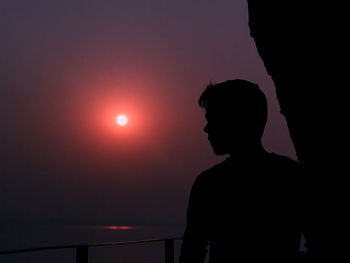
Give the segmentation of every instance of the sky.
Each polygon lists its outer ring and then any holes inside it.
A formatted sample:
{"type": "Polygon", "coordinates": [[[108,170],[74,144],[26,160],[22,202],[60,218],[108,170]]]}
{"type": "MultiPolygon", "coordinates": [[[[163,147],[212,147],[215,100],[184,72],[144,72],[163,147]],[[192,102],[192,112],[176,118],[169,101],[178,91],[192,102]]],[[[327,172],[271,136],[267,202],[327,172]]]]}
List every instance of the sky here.
{"type": "Polygon", "coordinates": [[[258,84],[268,97],[269,117],[263,140],[266,150],[295,158],[295,154],[284,119],[280,113],[273,85],[258,54],[253,39],[249,36],[247,5],[245,0],[188,1],[132,0],[125,1],[59,0],[1,0],[0,5],[0,124],[0,201],[1,221],[39,222],[54,222],[134,224],[149,224],[184,223],[189,191],[196,176],[202,171],[223,160],[226,156],[214,156],[203,130],[205,123],[204,113],[197,103],[199,96],[209,82],[218,82],[236,78],[246,79],[258,84]],[[128,124],[123,127],[116,125],[115,118],[122,113],[128,115],[128,124]]]}

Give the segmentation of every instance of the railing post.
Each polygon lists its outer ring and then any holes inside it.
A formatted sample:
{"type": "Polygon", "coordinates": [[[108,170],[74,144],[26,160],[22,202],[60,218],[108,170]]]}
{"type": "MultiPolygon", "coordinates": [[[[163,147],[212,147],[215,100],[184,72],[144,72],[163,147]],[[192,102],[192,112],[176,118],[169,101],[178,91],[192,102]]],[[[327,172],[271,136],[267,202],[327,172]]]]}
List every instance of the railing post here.
{"type": "Polygon", "coordinates": [[[174,263],[174,239],[165,239],[164,243],[165,245],[165,263],[174,263]]]}
{"type": "Polygon", "coordinates": [[[77,246],[76,249],[76,263],[88,263],[88,246],[77,246]]]}

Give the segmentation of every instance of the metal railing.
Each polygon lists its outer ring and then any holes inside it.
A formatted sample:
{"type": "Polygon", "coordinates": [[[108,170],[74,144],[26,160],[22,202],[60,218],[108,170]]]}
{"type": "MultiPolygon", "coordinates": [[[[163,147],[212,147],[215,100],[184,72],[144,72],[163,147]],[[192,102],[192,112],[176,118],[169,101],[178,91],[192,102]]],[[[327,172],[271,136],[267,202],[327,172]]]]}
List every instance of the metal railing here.
{"type": "Polygon", "coordinates": [[[88,263],[88,253],[89,247],[115,246],[127,245],[136,244],[153,243],[158,242],[164,242],[164,249],[165,253],[164,262],[167,263],[174,263],[174,241],[182,239],[180,238],[168,238],[166,239],[157,239],[145,240],[127,241],[107,243],[102,243],[88,244],[78,245],[56,246],[40,247],[24,249],[5,251],[0,251],[0,255],[14,254],[37,251],[53,250],[60,249],[70,249],[75,248],[76,252],[76,263],[88,263]]]}

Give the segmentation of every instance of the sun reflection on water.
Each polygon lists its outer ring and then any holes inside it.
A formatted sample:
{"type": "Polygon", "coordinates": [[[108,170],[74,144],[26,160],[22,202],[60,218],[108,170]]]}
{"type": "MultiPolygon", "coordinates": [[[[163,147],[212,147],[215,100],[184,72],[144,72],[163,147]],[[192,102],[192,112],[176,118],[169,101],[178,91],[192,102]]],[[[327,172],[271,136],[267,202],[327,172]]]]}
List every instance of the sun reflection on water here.
{"type": "Polygon", "coordinates": [[[118,225],[110,225],[106,226],[101,226],[97,227],[100,229],[109,230],[132,230],[136,228],[137,227],[132,226],[118,225]]]}

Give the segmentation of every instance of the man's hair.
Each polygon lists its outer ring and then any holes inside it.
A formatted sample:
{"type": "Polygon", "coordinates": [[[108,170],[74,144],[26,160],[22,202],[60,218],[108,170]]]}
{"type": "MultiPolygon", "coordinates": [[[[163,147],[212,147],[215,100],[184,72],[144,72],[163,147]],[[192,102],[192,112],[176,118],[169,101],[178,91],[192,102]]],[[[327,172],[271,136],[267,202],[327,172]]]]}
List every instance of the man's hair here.
{"type": "Polygon", "coordinates": [[[224,110],[226,117],[241,115],[242,118],[246,118],[255,128],[259,128],[262,135],[267,119],[268,110],[266,97],[257,84],[245,80],[237,79],[232,80],[228,80],[224,82],[214,84],[210,83],[201,95],[198,102],[200,107],[207,110],[209,104],[212,111],[218,109],[224,110]]]}

